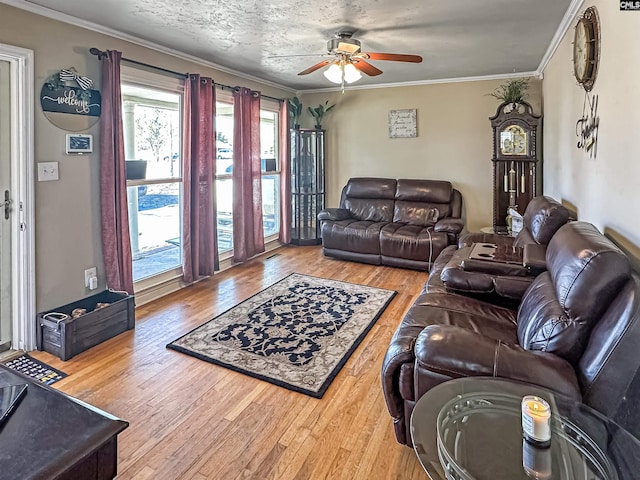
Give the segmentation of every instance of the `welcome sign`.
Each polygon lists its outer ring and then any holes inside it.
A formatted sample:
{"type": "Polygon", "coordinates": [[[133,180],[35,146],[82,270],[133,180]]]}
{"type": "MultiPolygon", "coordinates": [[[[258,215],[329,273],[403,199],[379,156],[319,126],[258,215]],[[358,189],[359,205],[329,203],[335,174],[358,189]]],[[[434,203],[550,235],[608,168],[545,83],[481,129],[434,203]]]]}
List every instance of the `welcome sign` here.
{"type": "Polygon", "coordinates": [[[91,79],[78,75],[74,69],[64,69],[59,72],[49,77],[42,87],[40,94],[40,100],[43,111],[48,112],[52,112],[99,117],[101,113],[101,96],[98,90],[91,89],[93,83],[91,79]],[[75,84],[76,86],[68,84],[75,84]]]}

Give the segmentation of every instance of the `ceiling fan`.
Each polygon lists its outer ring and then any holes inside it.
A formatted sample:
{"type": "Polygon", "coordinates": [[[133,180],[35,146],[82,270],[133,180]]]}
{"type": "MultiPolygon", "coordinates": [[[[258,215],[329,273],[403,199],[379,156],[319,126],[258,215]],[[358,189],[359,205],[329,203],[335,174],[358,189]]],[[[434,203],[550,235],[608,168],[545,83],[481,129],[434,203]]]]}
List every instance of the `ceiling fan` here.
{"type": "Polygon", "coordinates": [[[352,37],[352,32],[338,32],[327,44],[328,55],[335,58],[324,60],[298,73],[298,75],[307,75],[319,69],[329,65],[324,74],[327,79],[337,84],[352,83],[361,78],[361,72],[371,76],[381,75],[382,71],[366,60],[378,60],[421,63],[423,58],[418,55],[386,53],[362,52],[360,41],[352,37]]]}

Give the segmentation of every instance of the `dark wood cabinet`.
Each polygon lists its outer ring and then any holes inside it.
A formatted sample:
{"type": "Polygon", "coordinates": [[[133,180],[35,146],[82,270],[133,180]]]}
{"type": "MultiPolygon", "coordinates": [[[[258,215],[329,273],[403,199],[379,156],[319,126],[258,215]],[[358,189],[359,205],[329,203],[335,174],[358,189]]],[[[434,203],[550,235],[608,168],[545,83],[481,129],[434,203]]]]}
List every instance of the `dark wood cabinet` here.
{"type": "Polygon", "coordinates": [[[317,129],[290,129],[291,157],[291,182],[292,210],[291,243],[298,245],[319,245],[321,241],[317,214],[325,207],[325,130],[317,129]]]}
{"type": "Polygon", "coordinates": [[[112,416],[103,411],[19,374],[0,364],[0,386],[28,384],[27,392],[0,431],[0,478],[28,480],[32,479],[79,480],[111,480],[117,475],[117,435],[127,427],[128,423],[112,416]]]}
{"type": "Polygon", "coordinates": [[[495,232],[502,233],[508,233],[507,219],[508,209],[513,208],[522,214],[530,200],[535,196],[541,194],[541,174],[539,166],[539,158],[538,131],[540,123],[540,116],[534,114],[531,105],[526,102],[516,103],[502,103],[498,108],[495,115],[490,117],[493,133],[493,227],[495,232]]]}

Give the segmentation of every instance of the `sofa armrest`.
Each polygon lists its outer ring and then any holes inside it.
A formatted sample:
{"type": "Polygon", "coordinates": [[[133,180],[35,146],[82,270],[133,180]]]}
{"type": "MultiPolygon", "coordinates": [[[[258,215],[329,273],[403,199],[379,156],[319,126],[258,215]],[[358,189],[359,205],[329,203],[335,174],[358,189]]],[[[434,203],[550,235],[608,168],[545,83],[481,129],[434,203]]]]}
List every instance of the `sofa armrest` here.
{"type": "Polygon", "coordinates": [[[523,265],[530,270],[531,273],[536,275],[546,270],[546,245],[537,244],[536,242],[531,244],[525,244],[523,248],[523,265]]]}
{"type": "Polygon", "coordinates": [[[341,208],[328,208],[319,212],[317,217],[319,221],[328,220],[338,221],[341,220],[346,220],[352,218],[349,210],[341,208]]]}
{"type": "Polygon", "coordinates": [[[418,325],[408,326],[401,324],[394,334],[391,339],[382,364],[381,372],[382,386],[386,404],[389,412],[393,418],[401,418],[404,414],[404,406],[403,399],[400,388],[399,376],[404,364],[414,365],[414,350],[415,338],[421,332],[423,327],[418,325]]]}
{"type": "Polygon", "coordinates": [[[487,337],[465,328],[447,325],[431,325],[424,328],[417,338],[414,349],[416,359],[415,372],[415,394],[418,399],[426,390],[420,383],[420,378],[423,374],[429,387],[433,376],[456,378],[472,376],[486,376],[499,377],[538,385],[576,399],[581,399],[581,393],[573,366],[561,357],[550,353],[526,350],[518,345],[511,345],[495,339],[487,337]]]}
{"type": "Polygon", "coordinates": [[[462,219],[449,217],[445,217],[437,221],[434,227],[434,231],[438,232],[442,232],[456,234],[460,233],[464,227],[464,223],[462,219]]]}

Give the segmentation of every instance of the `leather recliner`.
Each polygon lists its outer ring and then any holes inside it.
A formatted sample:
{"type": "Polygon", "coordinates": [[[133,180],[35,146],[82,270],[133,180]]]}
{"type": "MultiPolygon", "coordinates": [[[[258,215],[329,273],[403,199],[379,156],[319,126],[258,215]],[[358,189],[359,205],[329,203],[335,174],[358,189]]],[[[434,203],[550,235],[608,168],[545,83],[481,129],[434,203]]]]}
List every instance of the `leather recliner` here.
{"type": "Polygon", "coordinates": [[[523,228],[516,237],[494,234],[468,233],[459,239],[459,250],[450,249],[447,253],[451,257],[441,271],[431,271],[432,275],[440,275],[443,284],[448,290],[478,295],[492,295],[498,302],[501,298],[510,301],[519,301],[537,274],[546,269],[545,260],[546,246],[559,228],[569,221],[570,215],[568,210],[554,199],[544,196],[532,198],[525,210],[523,228]],[[491,263],[481,260],[470,260],[469,256],[473,243],[494,243],[501,249],[521,249],[522,263],[518,265],[499,263],[491,263]]]}
{"type": "Polygon", "coordinates": [[[428,269],[441,251],[449,245],[455,245],[464,226],[461,216],[462,196],[449,182],[432,180],[369,178],[351,178],[343,189],[339,208],[328,208],[318,214],[318,219],[321,223],[321,234],[324,254],[330,257],[373,264],[418,269],[428,269]]]}
{"type": "Polygon", "coordinates": [[[382,366],[383,390],[388,409],[392,417],[398,442],[410,445],[409,419],[416,401],[429,389],[450,379],[468,376],[493,376],[531,383],[582,401],[616,421],[636,436],[640,435],[640,418],[637,407],[640,396],[640,279],[624,253],[589,223],[571,222],[561,227],[551,239],[546,252],[547,271],[537,276],[526,292],[517,311],[463,295],[445,292],[437,287],[419,296],[400,323],[392,338],[382,366]]]}

